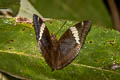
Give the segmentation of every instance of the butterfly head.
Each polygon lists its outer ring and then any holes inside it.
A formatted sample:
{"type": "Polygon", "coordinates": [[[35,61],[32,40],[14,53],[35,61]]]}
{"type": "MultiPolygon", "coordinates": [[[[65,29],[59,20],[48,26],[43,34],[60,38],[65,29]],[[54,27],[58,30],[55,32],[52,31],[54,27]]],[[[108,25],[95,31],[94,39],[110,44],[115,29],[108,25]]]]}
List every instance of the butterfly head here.
{"type": "Polygon", "coordinates": [[[57,38],[55,34],[52,34],[51,36],[51,40],[57,40],[57,38]]]}

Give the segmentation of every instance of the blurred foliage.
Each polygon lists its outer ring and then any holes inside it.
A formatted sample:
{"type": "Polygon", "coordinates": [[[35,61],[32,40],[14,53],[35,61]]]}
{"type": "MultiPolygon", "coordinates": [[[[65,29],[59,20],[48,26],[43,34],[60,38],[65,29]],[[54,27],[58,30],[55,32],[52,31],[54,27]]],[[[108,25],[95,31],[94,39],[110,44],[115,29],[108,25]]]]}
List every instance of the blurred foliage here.
{"type": "Polygon", "coordinates": [[[0,0],[0,8],[8,8],[12,10],[13,11],[13,15],[16,15],[18,13],[20,5],[20,0],[0,0]]]}
{"type": "MultiPolygon", "coordinates": [[[[51,70],[44,60],[45,59],[41,56],[40,51],[37,45],[37,42],[35,36],[34,28],[30,24],[26,24],[20,23],[15,25],[15,23],[14,19],[0,19],[0,70],[11,73],[9,75],[22,77],[34,80],[54,80],[52,79],[59,80],[80,80],[78,79],[85,80],[118,80],[120,77],[120,69],[119,67],[113,70],[112,71],[112,66],[114,66],[114,64],[120,64],[120,45],[120,33],[114,30],[110,29],[104,28],[101,26],[93,25],[87,37],[84,45],[76,59],[70,64],[68,66],[61,70],[56,70],[52,73],[51,70]]],[[[57,30],[64,24],[65,20],[54,20],[46,22],[46,24],[50,32],[52,32],[56,33],[57,30]]],[[[78,22],[74,21],[67,21],[67,22],[62,29],[58,35],[57,34],[58,38],[64,33],[64,31],[74,24],[78,22]]]]}
{"type": "MultiPolygon", "coordinates": [[[[94,24],[107,26],[108,27],[112,27],[112,23],[110,15],[109,15],[107,10],[103,2],[103,0],[74,0],[76,1],[72,0],[29,0],[30,2],[34,7],[35,8],[39,11],[40,15],[42,15],[44,17],[51,18],[64,19],[73,20],[77,20],[81,21],[84,20],[88,20],[88,19],[92,20],[94,24]]],[[[20,1],[25,1],[23,0],[0,0],[0,8],[9,8],[13,10],[14,15],[16,15],[18,13],[20,5],[20,1]]],[[[27,11],[27,9],[26,8],[26,11],[29,12],[31,11],[27,11]]],[[[23,15],[24,17],[27,15],[23,15]]],[[[26,5],[21,5],[24,6],[26,5]]],[[[32,13],[27,13],[30,14],[32,13]]]]}
{"type": "Polygon", "coordinates": [[[93,23],[100,25],[104,25],[109,27],[112,26],[112,23],[110,15],[109,15],[107,10],[103,2],[103,0],[29,0],[33,5],[40,13],[42,15],[44,16],[42,17],[53,18],[61,19],[76,20],[87,20],[89,19],[93,21],[93,23]]]}

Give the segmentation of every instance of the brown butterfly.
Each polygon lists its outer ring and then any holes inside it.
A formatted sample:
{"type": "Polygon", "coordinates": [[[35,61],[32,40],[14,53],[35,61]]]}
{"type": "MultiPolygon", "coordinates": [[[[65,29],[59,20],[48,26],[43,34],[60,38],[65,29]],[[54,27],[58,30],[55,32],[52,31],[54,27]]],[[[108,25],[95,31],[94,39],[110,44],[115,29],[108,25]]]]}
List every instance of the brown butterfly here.
{"type": "Polygon", "coordinates": [[[43,20],[35,14],[33,16],[34,30],[35,28],[36,37],[38,44],[40,48],[40,50],[46,61],[52,70],[53,71],[55,69],[61,69],[63,68],[72,62],[72,61],[78,54],[80,50],[80,49],[82,46],[89,31],[92,23],[91,21],[84,21],[75,25],[74,26],[69,28],[61,37],[58,41],[55,35],[53,35],[51,36],[43,20]]]}

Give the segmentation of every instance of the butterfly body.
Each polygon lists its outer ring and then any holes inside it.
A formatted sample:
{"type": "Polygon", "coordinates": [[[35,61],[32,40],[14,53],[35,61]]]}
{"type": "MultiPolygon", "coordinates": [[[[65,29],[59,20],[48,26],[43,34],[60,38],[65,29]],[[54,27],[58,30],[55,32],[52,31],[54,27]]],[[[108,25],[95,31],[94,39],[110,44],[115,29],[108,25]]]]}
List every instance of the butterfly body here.
{"type": "Polygon", "coordinates": [[[91,21],[85,21],[81,23],[79,23],[75,25],[74,26],[69,28],[60,38],[58,41],[55,35],[53,35],[51,36],[45,24],[41,18],[34,14],[33,16],[34,30],[35,28],[36,37],[39,47],[40,47],[40,51],[44,57],[46,61],[52,70],[57,69],[61,69],[68,65],[68,64],[72,62],[73,58],[74,60],[75,58],[78,54],[83,44],[87,34],[90,29],[91,25],[91,21]]]}

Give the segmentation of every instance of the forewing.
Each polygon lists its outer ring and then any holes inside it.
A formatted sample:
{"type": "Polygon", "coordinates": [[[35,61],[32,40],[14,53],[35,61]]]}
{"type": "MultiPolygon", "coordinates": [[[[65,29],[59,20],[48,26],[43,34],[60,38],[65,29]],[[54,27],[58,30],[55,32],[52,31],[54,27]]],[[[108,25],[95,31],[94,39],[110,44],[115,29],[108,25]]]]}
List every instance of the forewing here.
{"type": "Polygon", "coordinates": [[[63,68],[70,63],[71,63],[72,60],[76,57],[79,52],[79,51],[82,46],[89,31],[91,26],[91,21],[84,21],[82,22],[77,24],[72,27],[71,27],[64,33],[60,39],[58,44],[59,44],[58,48],[59,56],[57,62],[58,60],[57,64],[57,68],[55,69],[61,69],[63,68]]]}
{"type": "Polygon", "coordinates": [[[49,65],[51,68],[52,66],[51,55],[51,51],[53,46],[52,45],[51,38],[48,30],[45,24],[41,18],[34,14],[33,17],[33,22],[36,35],[36,37],[38,44],[40,48],[40,50],[46,61],[49,65]]]}

